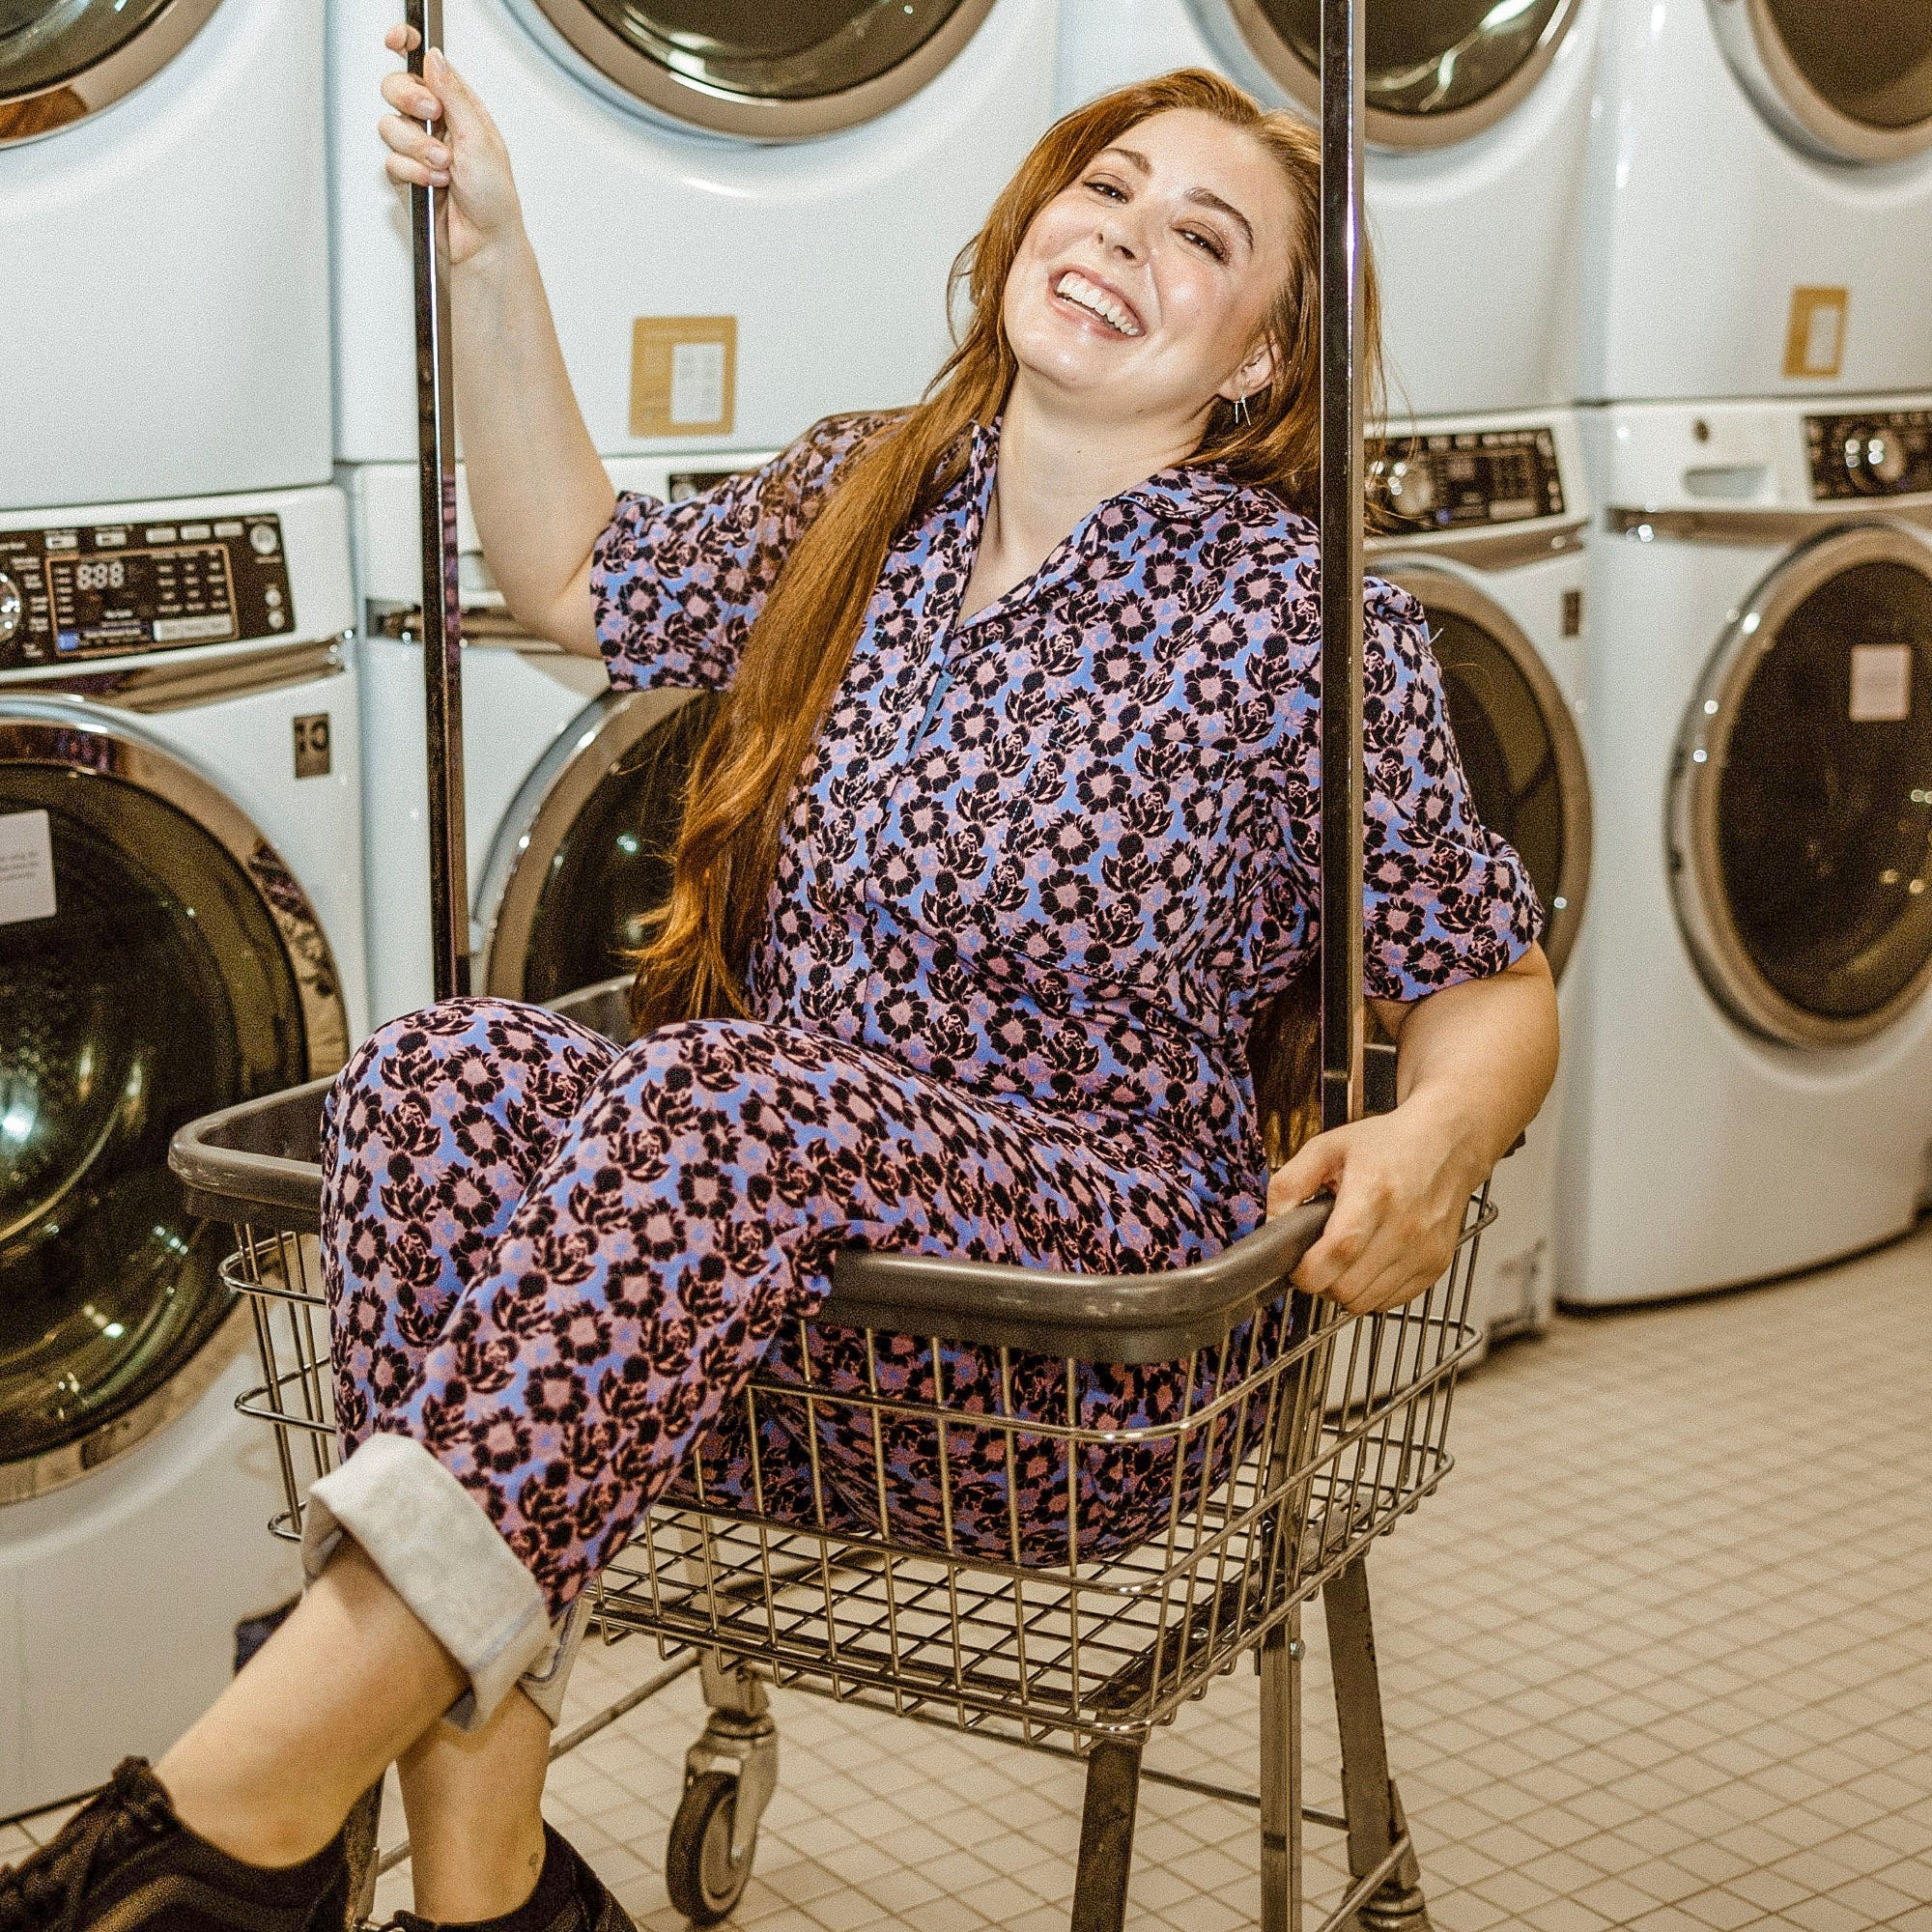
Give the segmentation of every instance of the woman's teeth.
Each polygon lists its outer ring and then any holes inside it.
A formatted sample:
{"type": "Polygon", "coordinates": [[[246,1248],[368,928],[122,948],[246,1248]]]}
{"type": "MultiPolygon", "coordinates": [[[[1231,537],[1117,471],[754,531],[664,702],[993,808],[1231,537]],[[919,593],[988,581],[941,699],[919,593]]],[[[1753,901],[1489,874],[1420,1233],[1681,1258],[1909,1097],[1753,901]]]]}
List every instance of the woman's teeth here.
{"type": "Polygon", "coordinates": [[[1055,291],[1062,298],[1075,303],[1124,335],[1137,337],[1144,332],[1123,305],[1102,289],[1076,271],[1069,270],[1062,276],[1055,291]]]}

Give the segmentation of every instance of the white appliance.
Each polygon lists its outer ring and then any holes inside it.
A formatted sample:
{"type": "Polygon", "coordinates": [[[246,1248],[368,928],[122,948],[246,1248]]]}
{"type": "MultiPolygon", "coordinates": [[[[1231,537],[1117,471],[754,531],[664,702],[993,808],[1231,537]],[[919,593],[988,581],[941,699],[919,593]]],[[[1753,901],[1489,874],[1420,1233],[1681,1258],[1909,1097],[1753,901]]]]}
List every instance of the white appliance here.
{"type": "MultiPolygon", "coordinates": [[[[1513,845],[1524,862],[1547,913],[1544,946],[1556,972],[1566,1030],[1576,1003],[1568,962],[1582,923],[1592,866],[1592,793],[1578,726],[1585,678],[1585,469],[1577,416],[1565,412],[1429,421],[1389,448],[1377,469],[1394,527],[1371,542],[1370,570],[1416,595],[1426,611],[1460,752],[1480,818],[1513,845]]],[[[1498,1217],[1483,1237],[1471,1297],[1471,1311],[1490,1341],[1547,1326],[1553,1303],[1557,1150],[1565,1103],[1565,1072],[1517,1151],[1498,1165],[1491,1192],[1498,1217]]]]}
{"type": "MultiPolygon", "coordinates": [[[[626,971],[624,952],[641,941],[640,916],[661,902],[668,887],[668,851],[680,785],[711,710],[685,691],[611,692],[603,665],[529,638],[507,615],[484,563],[459,466],[459,575],[465,602],[463,669],[466,812],[474,990],[541,1001],[626,971]]],[[[414,466],[376,465],[354,471],[351,502],[367,629],[360,649],[364,740],[367,915],[372,1024],[426,1005],[433,993],[428,917],[430,884],[419,614],[421,578],[414,466]]],[[[663,460],[620,459],[607,464],[616,488],[674,499],[764,460],[768,452],[663,460]]]]}
{"type": "Polygon", "coordinates": [[[6,238],[0,383],[7,417],[0,439],[0,507],[128,501],[327,481],[330,468],[327,187],[323,152],[323,0],[71,0],[71,4],[10,9],[0,39],[0,234],[6,238]]]}
{"type": "Polygon", "coordinates": [[[1932,256],[1932,7],[1909,0],[1608,0],[1591,172],[1578,395],[1612,400],[1867,393],[1932,386],[1932,305],[1925,300],[1924,265],[1932,256]]]}
{"type": "Polygon", "coordinates": [[[1750,1281],[1834,1259],[1902,1231],[1925,1196],[1932,1105],[1932,397],[1900,401],[1629,406],[1593,413],[1592,455],[1605,532],[1592,547],[1593,640],[1587,738],[1598,787],[1598,901],[1583,938],[1559,1278],[1562,1298],[1582,1303],[1638,1301],[1750,1281]]]}
{"type": "Polygon", "coordinates": [[[209,1702],[229,1672],[235,1625],[293,1593],[297,1574],[265,1528],[281,1496],[270,1444],[232,1412],[250,1328],[215,1277],[230,1231],[188,1217],[165,1161],[171,1133],[189,1118],[333,1069],[364,1023],[357,699],[346,644],[354,611],[343,497],[319,488],[0,516],[0,1815],[95,1784],[126,1749],[158,1751],[209,1702]]]}
{"type": "MultiPolygon", "coordinates": [[[[445,44],[504,132],[573,384],[602,454],[784,444],[828,412],[915,401],[949,351],[948,272],[1000,189],[1050,119],[1055,0],[819,0],[788,8],[715,7],[690,0],[450,0],[445,44]]],[[[378,83],[397,61],[382,44],[394,0],[344,0],[330,10],[330,109],[337,304],[338,457],[347,462],[412,459],[416,447],[408,204],[383,174],[378,83]]]]}
{"type": "MultiPolygon", "coordinates": [[[[1551,407],[1573,399],[1577,232],[1585,179],[1597,0],[1378,0],[1368,13],[1366,205],[1383,294],[1392,412],[1418,416],[1551,407]]],[[[1271,106],[1287,105],[1313,121],[1319,113],[1319,0],[1062,0],[1059,105],[1065,109],[1130,81],[1190,65],[1218,68],[1271,106]]]]}

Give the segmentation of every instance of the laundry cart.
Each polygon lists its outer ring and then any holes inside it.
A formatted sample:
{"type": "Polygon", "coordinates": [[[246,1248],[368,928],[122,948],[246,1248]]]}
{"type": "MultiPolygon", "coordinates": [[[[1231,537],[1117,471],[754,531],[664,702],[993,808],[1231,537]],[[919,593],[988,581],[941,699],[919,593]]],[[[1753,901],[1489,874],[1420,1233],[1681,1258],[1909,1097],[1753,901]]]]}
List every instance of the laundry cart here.
{"type": "MultiPolygon", "coordinates": [[[[1115,1932],[1123,1922],[1142,1754],[1151,1732],[1246,1658],[1259,1663],[1260,1792],[1187,1785],[1259,1806],[1265,1927],[1301,1928],[1303,1822],[1346,1831],[1352,1882],[1321,1926],[1426,1927],[1418,1868],[1387,1761],[1364,1563],[1367,1546],[1434,1490],[1450,1464],[1445,1443],[1456,1369],[1477,1338],[1465,1316],[1483,1208],[1475,1201],[1451,1272],[1425,1296],[1387,1316],[1353,1319],[1292,1291],[1288,1278],[1322,1227],[1325,1202],[1277,1217],[1209,1260],[1176,1271],[1098,1279],[903,1253],[847,1251],[836,1259],[832,1294],[744,1390],[738,1480],[728,1498],[717,1490],[719,1457],[702,1451],[598,1583],[593,1617],[607,1640],[641,1633],[669,1656],[696,1657],[710,1719],[690,1756],[666,1858],[670,1898],[699,1926],[724,1919],[747,1885],[780,1754],[767,1687],[781,1685],[1087,1761],[1073,1932],[1115,1932]],[[1344,1763],[1340,1814],[1303,1802],[1299,1614],[1319,1590],[1324,1601],[1344,1763]],[[1099,1427],[1090,1415],[1094,1366],[1176,1363],[1174,1410],[1128,1427],[1099,1427]],[[1020,1474],[999,1518],[955,1507],[954,1476],[972,1459],[1020,1474]],[[809,1475],[767,1486],[760,1452],[776,1431],[810,1443],[809,1475]],[[1155,1473],[1119,1516],[1093,1504],[1123,1469],[1155,1473]],[[870,1464],[833,1466],[831,1421],[870,1464]]],[[[327,1321],[314,1246],[320,1200],[320,1082],[210,1116],[178,1135],[172,1156],[194,1211],[238,1225],[228,1281],[252,1305],[264,1380],[240,1405],[274,1427],[287,1503],[272,1527],[298,1537],[306,1487],[335,1462],[327,1321]]],[[[614,981],[563,1002],[578,1018],[623,1037],[621,987],[614,981]]]]}

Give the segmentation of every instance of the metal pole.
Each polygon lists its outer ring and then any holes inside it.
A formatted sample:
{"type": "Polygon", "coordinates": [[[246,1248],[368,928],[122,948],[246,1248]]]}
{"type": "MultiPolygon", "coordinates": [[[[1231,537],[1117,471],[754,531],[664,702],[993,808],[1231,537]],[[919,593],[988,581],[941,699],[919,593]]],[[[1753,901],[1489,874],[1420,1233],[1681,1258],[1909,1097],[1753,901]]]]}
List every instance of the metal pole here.
{"type": "MultiPolygon", "coordinates": [[[[422,614],[434,992],[439,1000],[469,992],[470,953],[465,825],[455,441],[448,299],[435,242],[441,189],[416,186],[411,189],[419,431],[419,514],[423,576],[422,614]]],[[[426,49],[442,42],[441,0],[406,0],[406,21],[417,38],[408,59],[411,72],[421,75],[426,49]]]]}
{"type": "Polygon", "coordinates": [[[1363,1111],[1363,400],[1360,320],[1364,292],[1362,213],[1366,0],[1322,0],[1321,52],[1321,1124],[1324,1131],[1360,1117],[1363,1111]]]}

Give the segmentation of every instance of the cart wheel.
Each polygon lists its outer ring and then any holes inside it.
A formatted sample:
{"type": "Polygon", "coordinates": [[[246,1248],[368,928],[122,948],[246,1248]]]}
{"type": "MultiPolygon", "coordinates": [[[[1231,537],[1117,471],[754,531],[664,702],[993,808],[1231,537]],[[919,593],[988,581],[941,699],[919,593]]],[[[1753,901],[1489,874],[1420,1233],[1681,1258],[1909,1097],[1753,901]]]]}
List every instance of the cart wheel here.
{"type": "Polygon", "coordinates": [[[694,1926],[708,1927],[727,1918],[750,1881],[755,1855],[755,1834],[734,1863],[731,1854],[732,1828],[739,1780],[727,1772],[709,1771],[693,1777],[686,1787],[668,1835],[666,1873],[670,1902],[694,1926]]]}

